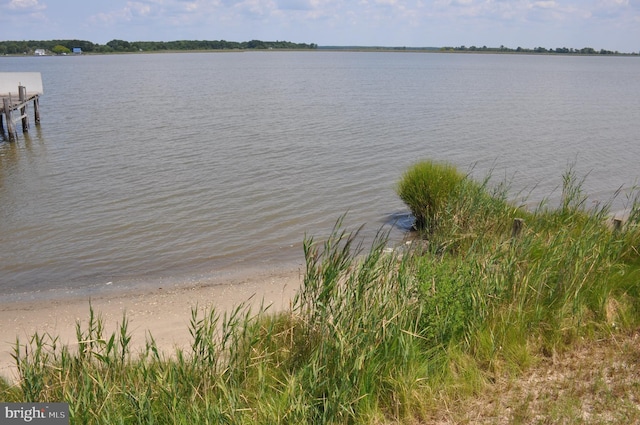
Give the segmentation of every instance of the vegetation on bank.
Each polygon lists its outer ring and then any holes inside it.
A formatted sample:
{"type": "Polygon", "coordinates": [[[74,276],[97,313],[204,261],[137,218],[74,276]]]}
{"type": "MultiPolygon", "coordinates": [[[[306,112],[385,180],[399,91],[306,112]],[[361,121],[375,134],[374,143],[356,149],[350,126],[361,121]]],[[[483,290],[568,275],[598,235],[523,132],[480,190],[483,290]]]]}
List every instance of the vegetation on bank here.
{"type": "Polygon", "coordinates": [[[564,47],[548,48],[540,46],[532,48],[524,48],[519,46],[516,48],[510,48],[503,45],[499,47],[491,47],[483,46],[479,47],[474,45],[470,46],[461,45],[457,47],[447,46],[439,48],[441,52],[482,52],[505,53],[518,53],[541,54],[583,55],[638,55],[638,52],[623,53],[618,51],[613,51],[605,49],[597,50],[591,47],[573,48],[564,47]]]}
{"type": "Polygon", "coordinates": [[[114,39],[103,45],[84,40],[44,40],[0,41],[0,55],[7,54],[25,54],[32,55],[38,49],[43,49],[48,54],[68,54],[79,48],[84,53],[111,53],[134,52],[175,51],[238,50],[283,49],[317,49],[317,44],[296,43],[285,41],[267,41],[255,40],[240,42],[221,40],[183,40],[163,42],[149,41],[139,41],[131,42],[123,40],[114,39]]]}
{"type": "Polygon", "coordinates": [[[87,327],[77,326],[78,350],[62,347],[54,335],[37,334],[27,341],[16,341],[14,356],[21,377],[18,385],[0,384],[0,399],[7,401],[69,401],[72,424],[152,423],[341,424],[428,423],[464,399],[478,395],[492,382],[521,374],[531,365],[569,350],[575,343],[636,329],[640,321],[640,255],[640,218],[635,197],[630,200],[631,216],[619,230],[607,225],[608,204],[586,209],[580,181],[570,169],[563,177],[563,200],[557,209],[540,206],[535,212],[525,211],[507,202],[506,187],[490,188],[487,180],[477,183],[447,164],[423,162],[407,171],[398,185],[398,192],[419,219],[415,240],[406,249],[389,252],[387,234],[382,231],[369,247],[363,246],[358,231],[347,231],[339,220],[330,237],[321,242],[307,237],[303,243],[306,262],[305,280],[290,310],[271,315],[265,307],[253,312],[241,305],[231,312],[193,311],[189,330],[193,341],[189,350],[161,354],[150,334],[141,353],[132,353],[126,316],[115,333],[107,334],[100,316],[91,310],[87,327]],[[514,232],[514,220],[525,224],[514,232]]]}
{"type": "Polygon", "coordinates": [[[640,52],[622,52],[603,49],[597,50],[591,47],[575,48],[560,47],[554,48],[537,47],[531,48],[524,48],[522,47],[512,48],[502,45],[498,47],[478,46],[473,45],[469,46],[462,45],[455,47],[451,46],[435,47],[417,47],[397,46],[393,47],[377,46],[318,46],[317,48],[323,50],[356,51],[395,51],[418,52],[462,53],[486,53],[501,54],[505,53],[518,54],[549,54],[572,55],[598,55],[631,56],[638,56],[640,52]]]}
{"type": "Polygon", "coordinates": [[[498,47],[476,46],[413,47],[399,46],[394,47],[374,46],[319,46],[314,43],[297,43],[286,41],[271,41],[253,40],[241,42],[221,40],[189,40],[163,41],[130,41],[115,39],[103,44],[98,44],[86,40],[69,39],[65,40],[19,40],[0,41],[0,55],[32,55],[38,50],[43,50],[47,54],[59,55],[72,53],[75,49],[79,49],[84,53],[118,53],[178,51],[245,50],[285,49],[292,50],[332,50],[343,51],[347,50],[366,51],[412,51],[435,52],[492,53],[558,54],[567,55],[628,55],[637,56],[639,52],[631,52],[627,53],[603,49],[597,50],[591,47],[575,48],[560,47],[554,48],[535,47],[531,49],[522,47],[510,48],[503,45],[498,47]]]}

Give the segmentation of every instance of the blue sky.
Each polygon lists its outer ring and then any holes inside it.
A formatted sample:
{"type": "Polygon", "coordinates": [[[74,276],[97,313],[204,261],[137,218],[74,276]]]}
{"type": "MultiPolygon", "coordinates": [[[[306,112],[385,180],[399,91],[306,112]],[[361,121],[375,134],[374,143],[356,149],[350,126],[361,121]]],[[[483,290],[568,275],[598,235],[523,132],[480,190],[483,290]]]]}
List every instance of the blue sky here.
{"type": "Polygon", "coordinates": [[[626,52],[640,52],[640,0],[246,0],[242,1],[212,0],[0,0],[0,40],[81,39],[103,44],[113,39],[132,41],[166,41],[188,39],[247,41],[252,39],[279,40],[327,45],[405,46],[412,47],[437,46],[487,46],[567,48],[589,47],[626,52]]]}

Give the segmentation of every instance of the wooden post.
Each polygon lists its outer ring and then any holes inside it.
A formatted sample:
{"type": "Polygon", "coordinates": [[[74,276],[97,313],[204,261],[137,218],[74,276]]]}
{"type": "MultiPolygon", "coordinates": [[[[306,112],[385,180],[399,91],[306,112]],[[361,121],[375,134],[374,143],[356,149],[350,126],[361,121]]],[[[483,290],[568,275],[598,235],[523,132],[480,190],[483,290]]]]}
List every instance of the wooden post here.
{"type": "Polygon", "coordinates": [[[34,108],[34,120],[37,126],[40,122],[40,118],[39,103],[39,97],[37,94],[34,98],[33,104],[34,108]]]}
{"type": "Polygon", "coordinates": [[[9,135],[9,139],[13,139],[16,135],[15,125],[14,124],[11,115],[12,110],[12,106],[9,98],[3,98],[3,103],[5,119],[7,124],[7,130],[9,135]]]}
{"type": "Polygon", "coordinates": [[[0,113],[0,136],[3,136],[4,134],[4,125],[3,120],[4,112],[0,113]]]}
{"type": "Polygon", "coordinates": [[[520,218],[515,218],[513,222],[512,229],[512,238],[517,238],[520,234],[521,233],[524,226],[524,220],[520,218]]]}
{"type": "Polygon", "coordinates": [[[614,231],[620,231],[622,228],[623,221],[619,218],[614,218],[613,221],[613,227],[614,231]]]}
{"type": "Polygon", "coordinates": [[[27,132],[29,127],[28,115],[26,113],[26,100],[27,102],[26,93],[26,86],[18,86],[19,94],[19,100],[22,105],[19,110],[21,115],[23,132],[27,132]]]}

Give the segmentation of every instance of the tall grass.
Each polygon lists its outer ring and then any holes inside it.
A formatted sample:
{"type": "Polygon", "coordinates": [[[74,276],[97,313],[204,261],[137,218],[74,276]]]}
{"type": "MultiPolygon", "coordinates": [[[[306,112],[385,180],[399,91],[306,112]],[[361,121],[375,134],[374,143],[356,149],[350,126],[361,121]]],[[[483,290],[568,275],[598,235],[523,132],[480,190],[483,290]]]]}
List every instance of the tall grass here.
{"type": "Polygon", "coordinates": [[[515,374],[542,357],[568,348],[573,341],[634,328],[640,323],[638,279],[640,235],[635,201],[630,220],[619,231],[606,226],[607,205],[586,211],[579,180],[569,173],[563,177],[565,197],[557,210],[523,211],[508,204],[503,190],[490,191],[487,181],[464,183],[438,203],[436,224],[423,235],[428,240],[405,251],[387,252],[388,234],[382,230],[370,246],[364,247],[358,231],[347,231],[340,219],[325,242],[306,237],[303,246],[306,262],[305,279],[289,310],[271,314],[265,306],[253,311],[244,304],[229,312],[193,309],[188,330],[192,340],[190,348],[172,353],[160,353],[152,336],[148,334],[144,350],[132,352],[127,320],[124,316],[116,331],[107,335],[102,318],[90,308],[88,325],[77,327],[77,350],[62,346],[55,336],[37,334],[25,342],[16,341],[14,355],[21,379],[16,386],[0,383],[0,398],[6,401],[69,401],[72,424],[144,423],[335,424],[427,422],[440,407],[481,391],[485,383],[503,374],[515,374]],[[510,229],[514,218],[524,219],[524,229],[515,236],[510,229]]]}
{"type": "Polygon", "coordinates": [[[414,227],[424,238],[428,239],[433,252],[459,249],[463,251],[474,245],[489,248],[495,241],[495,237],[506,233],[515,217],[528,215],[525,211],[511,205],[506,201],[508,187],[505,183],[492,188],[489,184],[491,175],[478,183],[463,174],[450,164],[431,161],[422,161],[413,165],[403,175],[396,187],[398,195],[410,209],[415,219],[414,227]]]}
{"type": "Polygon", "coordinates": [[[463,186],[470,181],[451,164],[428,161],[422,161],[409,168],[404,174],[397,187],[398,195],[410,209],[416,220],[415,225],[418,230],[434,229],[444,215],[446,206],[452,198],[458,198],[463,186]]]}
{"type": "Polygon", "coordinates": [[[460,220],[452,214],[448,225],[440,227],[436,233],[426,235],[433,242],[427,254],[416,258],[418,278],[422,283],[423,305],[428,315],[425,319],[425,327],[431,326],[430,336],[435,342],[459,344],[460,349],[489,371],[505,367],[515,370],[527,365],[538,352],[548,356],[577,338],[613,330],[616,326],[634,327],[637,323],[638,271],[640,232],[637,225],[637,202],[633,202],[631,217],[620,232],[609,227],[610,204],[599,205],[588,211],[585,206],[586,197],[581,188],[582,182],[570,168],[563,177],[563,197],[557,210],[542,209],[532,212],[523,211],[509,206],[500,195],[488,198],[474,190],[448,200],[444,209],[458,213],[464,211],[466,226],[455,225],[460,220]],[[516,216],[526,223],[524,230],[515,237],[509,225],[516,216]],[[443,244],[442,241],[460,241],[472,238],[465,245],[443,244]]]}
{"type": "Polygon", "coordinates": [[[70,402],[71,423],[283,423],[302,424],[362,422],[365,418],[402,417],[413,414],[425,372],[422,367],[429,353],[419,328],[420,307],[414,281],[406,270],[406,260],[384,252],[388,235],[381,233],[363,257],[358,231],[348,232],[337,226],[329,239],[318,245],[311,237],[304,241],[307,271],[303,286],[289,311],[269,316],[263,308],[254,313],[244,305],[222,316],[214,310],[204,311],[193,310],[189,328],[192,339],[191,348],[169,356],[159,353],[151,335],[143,352],[136,354],[129,350],[130,339],[125,317],[116,332],[105,336],[103,320],[90,308],[90,319],[85,328],[77,327],[78,351],[71,351],[47,335],[35,337],[24,344],[17,342],[14,355],[20,371],[20,387],[4,391],[4,396],[13,400],[64,400],[70,402]]]}
{"type": "Polygon", "coordinates": [[[304,284],[294,304],[303,321],[303,338],[309,344],[305,348],[309,355],[301,372],[317,402],[312,423],[352,422],[363,412],[380,410],[405,415],[414,401],[410,393],[419,387],[419,379],[424,376],[425,370],[416,370],[414,366],[423,362],[429,350],[425,345],[419,327],[421,308],[416,293],[415,282],[406,271],[407,263],[393,255],[382,255],[387,237],[378,237],[366,256],[356,259],[360,246],[353,250],[354,234],[349,235],[336,228],[333,237],[326,242],[322,254],[310,239],[306,241],[307,272],[304,284]]]}

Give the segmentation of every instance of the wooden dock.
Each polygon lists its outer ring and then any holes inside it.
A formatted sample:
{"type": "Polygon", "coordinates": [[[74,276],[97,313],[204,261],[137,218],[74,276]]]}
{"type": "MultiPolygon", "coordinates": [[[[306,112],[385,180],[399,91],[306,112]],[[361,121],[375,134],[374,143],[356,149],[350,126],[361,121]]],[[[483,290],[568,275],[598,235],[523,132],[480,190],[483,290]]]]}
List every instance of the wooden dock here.
{"type": "Polygon", "coordinates": [[[43,94],[42,81],[40,73],[20,73],[0,72],[0,135],[5,136],[5,126],[10,141],[17,138],[16,122],[21,121],[23,132],[27,132],[29,128],[28,104],[33,101],[34,119],[36,126],[40,123],[39,95],[43,94]]]}

